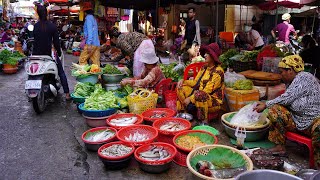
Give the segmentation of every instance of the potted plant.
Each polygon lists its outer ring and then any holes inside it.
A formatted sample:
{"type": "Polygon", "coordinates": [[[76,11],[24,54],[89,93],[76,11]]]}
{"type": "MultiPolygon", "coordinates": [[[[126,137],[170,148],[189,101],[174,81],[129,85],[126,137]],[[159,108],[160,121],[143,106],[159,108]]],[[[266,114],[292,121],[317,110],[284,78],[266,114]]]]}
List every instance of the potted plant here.
{"type": "Polygon", "coordinates": [[[1,61],[3,65],[2,69],[4,73],[11,74],[16,73],[18,69],[18,62],[22,55],[18,52],[13,53],[7,50],[2,50],[0,54],[0,61],[1,61]]]}

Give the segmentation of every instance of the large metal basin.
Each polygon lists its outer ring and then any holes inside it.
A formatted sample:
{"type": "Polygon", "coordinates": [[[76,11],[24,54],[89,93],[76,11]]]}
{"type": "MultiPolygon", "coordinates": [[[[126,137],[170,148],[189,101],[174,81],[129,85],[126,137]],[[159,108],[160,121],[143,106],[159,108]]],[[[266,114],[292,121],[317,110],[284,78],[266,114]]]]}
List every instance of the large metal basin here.
{"type": "Polygon", "coordinates": [[[285,173],[280,171],[270,170],[253,170],[255,171],[251,171],[245,172],[239,175],[234,179],[236,180],[302,180],[301,178],[285,173]]]}
{"type": "MultiPolygon", "coordinates": [[[[266,128],[253,131],[249,130],[246,130],[246,137],[245,141],[248,142],[253,142],[265,139],[265,138],[269,131],[269,127],[266,127],[266,128]]],[[[236,128],[230,127],[223,122],[224,121],[221,121],[228,136],[234,139],[238,139],[235,136],[235,134],[236,128]]]]}
{"type": "Polygon", "coordinates": [[[121,82],[121,80],[125,78],[127,76],[124,74],[103,74],[102,77],[105,83],[110,84],[117,84],[121,82]]]}

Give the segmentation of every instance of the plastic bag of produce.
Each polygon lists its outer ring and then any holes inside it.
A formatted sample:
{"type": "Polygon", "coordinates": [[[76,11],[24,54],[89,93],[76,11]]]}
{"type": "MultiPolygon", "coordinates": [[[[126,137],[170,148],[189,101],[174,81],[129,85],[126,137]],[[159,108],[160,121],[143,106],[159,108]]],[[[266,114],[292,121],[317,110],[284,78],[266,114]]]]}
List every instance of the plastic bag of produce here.
{"type": "Polygon", "coordinates": [[[238,80],[242,80],[246,79],[245,76],[244,76],[240,74],[238,74],[234,72],[230,72],[228,68],[227,70],[228,71],[224,73],[224,81],[227,87],[233,87],[234,83],[238,80]]]}
{"type": "Polygon", "coordinates": [[[259,113],[254,110],[254,109],[257,105],[257,103],[252,103],[254,104],[249,104],[243,107],[240,111],[236,113],[230,121],[231,124],[238,126],[255,126],[260,125],[264,123],[266,119],[266,117],[263,113],[259,113]]]}

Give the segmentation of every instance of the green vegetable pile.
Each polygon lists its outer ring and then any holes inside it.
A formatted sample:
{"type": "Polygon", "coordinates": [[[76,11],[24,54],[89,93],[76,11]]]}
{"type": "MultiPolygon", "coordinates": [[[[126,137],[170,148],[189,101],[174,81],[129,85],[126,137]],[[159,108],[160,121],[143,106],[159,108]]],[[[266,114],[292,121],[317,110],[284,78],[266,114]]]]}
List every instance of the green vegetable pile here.
{"type": "Polygon", "coordinates": [[[219,59],[222,64],[223,65],[221,65],[223,69],[227,69],[227,68],[232,66],[233,62],[230,58],[234,57],[234,56],[239,54],[239,52],[235,49],[229,49],[229,50],[222,54],[219,58],[219,59]]]}
{"type": "Polygon", "coordinates": [[[101,87],[100,83],[99,85],[97,85],[94,91],[85,101],[84,105],[84,109],[89,110],[106,110],[110,108],[119,108],[119,107],[116,96],[115,97],[114,92],[110,91],[107,91],[101,87]]]}
{"type": "Polygon", "coordinates": [[[176,63],[172,63],[169,65],[160,64],[160,67],[166,78],[171,78],[174,82],[178,82],[180,78],[183,74],[184,73],[183,70],[177,71],[173,71],[173,70],[177,64],[176,63]]]}
{"type": "Polygon", "coordinates": [[[239,60],[242,62],[256,61],[257,57],[259,53],[259,51],[255,50],[251,51],[248,51],[244,53],[244,56],[239,60]]]}
{"type": "Polygon", "coordinates": [[[14,52],[12,53],[11,51],[4,49],[6,50],[1,51],[0,54],[0,62],[4,63],[3,64],[16,65],[21,58],[25,56],[23,55],[18,52],[14,52]]]}
{"type": "Polygon", "coordinates": [[[101,70],[99,66],[94,64],[90,65],[86,64],[87,65],[80,65],[73,63],[72,64],[71,68],[72,74],[72,76],[80,78],[84,78],[89,76],[92,75],[97,75],[101,74],[101,70]]]}
{"type": "Polygon", "coordinates": [[[106,64],[106,65],[103,69],[103,73],[106,74],[123,74],[118,68],[112,65],[108,64],[106,64]]]}
{"type": "Polygon", "coordinates": [[[250,80],[246,79],[244,80],[238,80],[233,84],[233,88],[236,90],[252,90],[253,88],[253,82],[250,80]]]}
{"type": "Polygon", "coordinates": [[[77,97],[83,97],[81,98],[89,97],[92,92],[94,92],[95,87],[96,86],[90,83],[83,83],[79,82],[75,85],[74,92],[74,96],[77,97]]]}

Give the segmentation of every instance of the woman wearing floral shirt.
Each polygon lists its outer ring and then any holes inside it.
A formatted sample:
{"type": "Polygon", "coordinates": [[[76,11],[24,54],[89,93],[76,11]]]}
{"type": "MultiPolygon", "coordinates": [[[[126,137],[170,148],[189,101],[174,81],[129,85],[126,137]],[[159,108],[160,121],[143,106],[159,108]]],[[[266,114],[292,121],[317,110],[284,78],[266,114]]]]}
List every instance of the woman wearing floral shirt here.
{"type": "Polygon", "coordinates": [[[124,79],[120,83],[124,86],[128,84],[129,84],[135,87],[140,87],[145,88],[154,89],[157,84],[162,80],[166,78],[165,77],[157,63],[158,63],[159,59],[156,55],[154,46],[152,45],[147,44],[143,44],[142,43],[141,48],[145,50],[141,52],[141,56],[140,61],[145,64],[143,65],[145,66],[143,71],[141,75],[137,77],[124,79]]]}
{"type": "Polygon", "coordinates": [[[315,165],[319,170],[320,166],[320,85],[316,78],[311,73],[303,72],[304,68],[304,64],[301,56],[295,55],[285,57],[281,60],[278,66],[282,76],[283,81],[287,83],[287,89],[284,94],[273,100],[268,101],[265,103],[260,102],[256,109],[259,113],[260,112],[269,107],[268,119],[269,118],[272,124],[269,133],[269,140],[277,144],[277,146],[271,150],[274,151],[285,151],[285,134],[287,131],[300,133],[311,137],[314,150],[315,165]]]}

